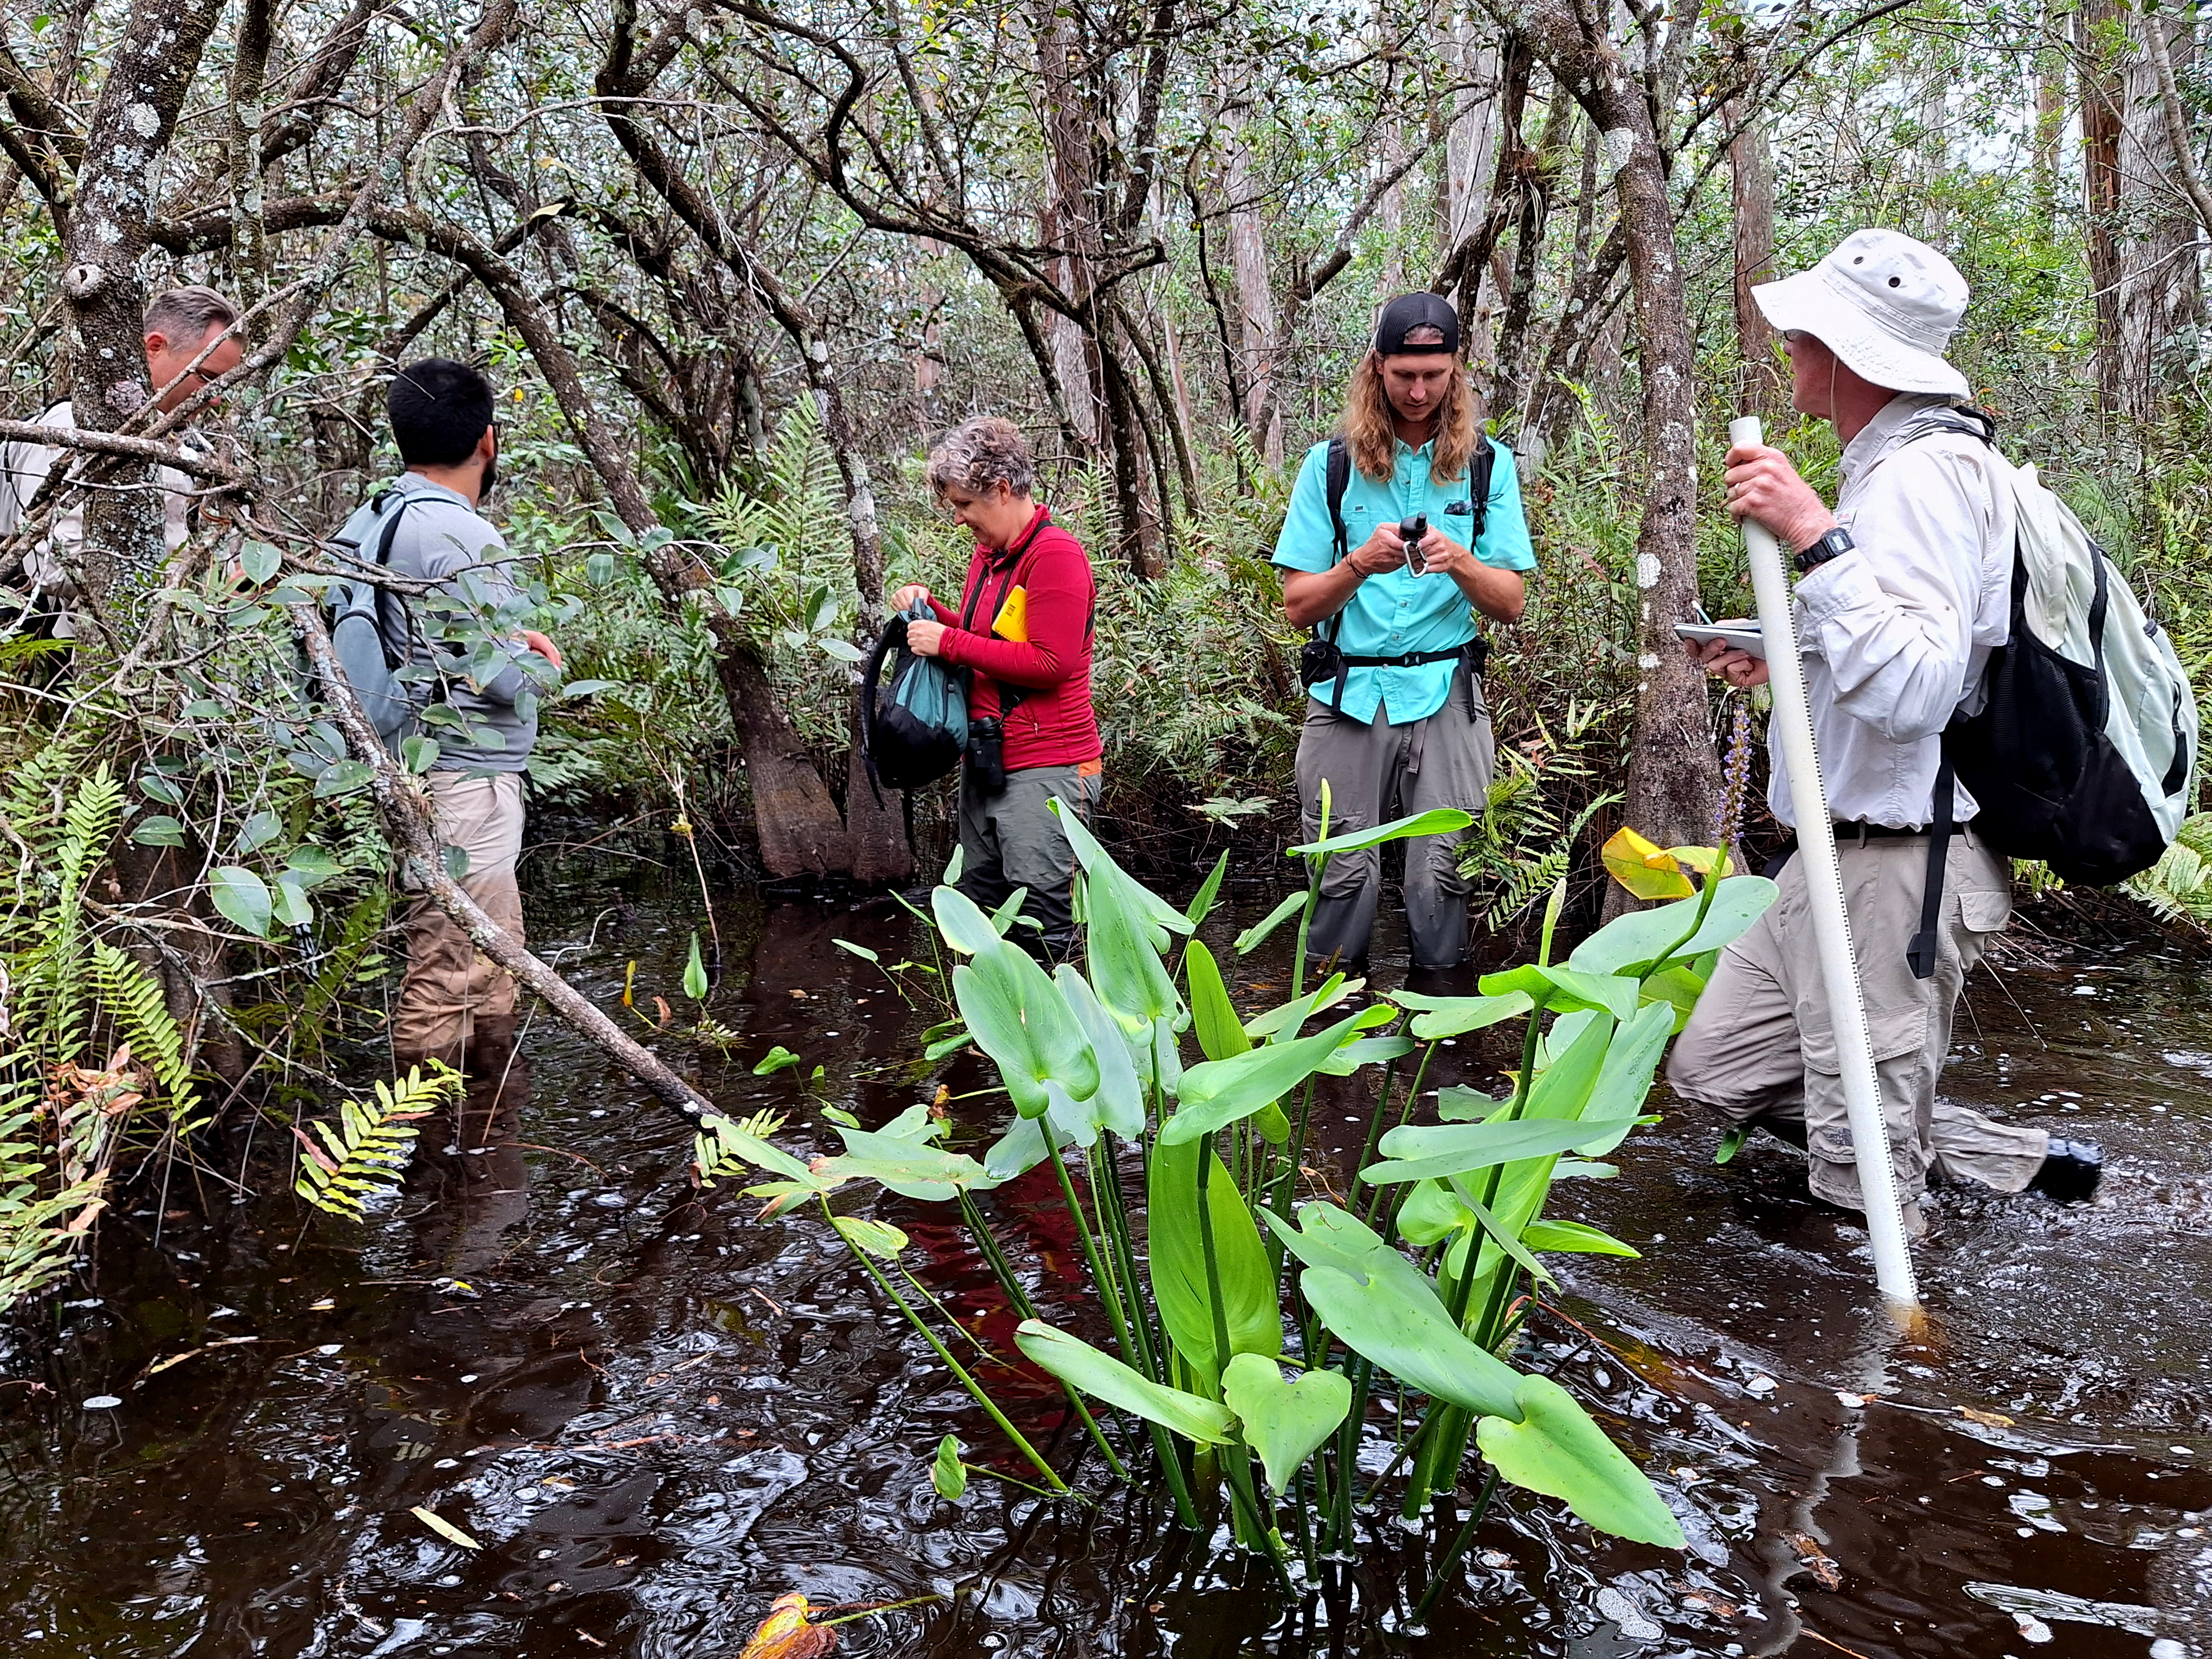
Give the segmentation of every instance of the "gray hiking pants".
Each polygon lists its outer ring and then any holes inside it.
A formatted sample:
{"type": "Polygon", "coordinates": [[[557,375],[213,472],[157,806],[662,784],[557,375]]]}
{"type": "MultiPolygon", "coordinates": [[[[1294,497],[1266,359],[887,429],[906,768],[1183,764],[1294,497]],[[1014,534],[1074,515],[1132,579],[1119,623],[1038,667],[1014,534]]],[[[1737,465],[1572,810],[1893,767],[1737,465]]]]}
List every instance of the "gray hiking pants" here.
{"type": "MultiPolygon", "coordinates": [[[[1998,1122],[1936,1095],[1965,977],[2010,917],[2008,864],[1963,829],[1949,844],[1935,975],[1915,979],[1905,955],[1919,923],[1929,850],[1925,837],[1856,841],[1838,831],[1837,849],[1899,1198],[1910,1203],[1923,1192],[1930,1177],[1972,1179],[2003,1193],[2024,1190],[2046,1156],[2047,1132],[1998,1122]]],[[[1712,1108],[1738,1124],[1763,1124],[1807,1146],[1812,1193],[1832,1204],[1863,1208],[1834,1039],[1809,914],[1802,858],[1792,857],[1779,877],[1779,897],[1749,931],[1727,949],[1668,1060],[1668,1078],[1680,1097],[1712,1108]]]]}
{"type": "Polygon", "coordinates": [[[1054,960],[1064,959],[1073,948],[1072,887],[1075,860],[1073,845],[1048,803],[1056,798],[1089,823],[1101,793],[1103,771],[1096,763],[1026,768],[1006,773],[1002,789],[988,793],[978,786],[973,768],[963,767],[959,810],[959,836],[963,856],[958,890],[987,911],[997,909],[1018,887],[1029,890],[1023,912],[1037,921],[1042,933],[1017,926],[1010,937],[1034,951],[1039,943],[1054,960]]]}
{"type": "MultiPolygon", "coordinates": [[[[1362,723],[1310,698],[1295,766],[1303,822],[1309,840],[1320,835],[1320,789],[1324,778],[1330,785],[1329,836],[1348,833],[1435,808],[1457,806],[1480,815],[1485,805],[1495,761],[1492,727],[1479,681],[1460,668],[1444,705],[1420,720],[1389,725],[1387,706],[1379,706],[1372,723],[1362,723]]],[[[1465,958],[1468,940],[1468,881],[1457,868],[1458,834],[1406,841],[1403,890],[1414,966],[1449,969],[1465,958]]],[[[1334,856],[1326,872],[1309,937],[1309,953],[1318,960],[1364,958],[1378,908],[1382,882],[1382,848],[1334,856]]]]}

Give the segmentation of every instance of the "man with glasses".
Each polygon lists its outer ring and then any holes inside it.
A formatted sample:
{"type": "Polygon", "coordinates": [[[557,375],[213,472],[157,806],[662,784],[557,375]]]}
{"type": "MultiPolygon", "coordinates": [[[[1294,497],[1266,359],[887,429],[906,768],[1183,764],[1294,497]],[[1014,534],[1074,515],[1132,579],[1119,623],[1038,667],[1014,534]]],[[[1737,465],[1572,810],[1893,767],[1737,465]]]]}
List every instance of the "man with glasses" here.
{"type": "MultiPolygon", "coordinates": [[[[241,341],[231,333],[240,314],[233,302],[211,288],[188,285],[155,295],[145,314],[143,341],[153,406],[163,414],[170,412],[238,365],[244,353],[241,341]]],[[[63,504],[48,533],[25,559],[25,574],[39,604],[52,614],[53,636],[66,639],[76,633],[67,606],[76,595],[75,576],[83,541],[84,497],[63,504]]],[[[63,452],[58,447],[13,443],[0,447],[0,534],[12,529],[38,494],[63,452]]],[[[187,475],[166,466],[160,471],[166,547],[173,553],[190,534],[196,485],[187,475]]],[[[74,428],[72,404],[63,400],[37,416],[39,425],[74,428]]]]}

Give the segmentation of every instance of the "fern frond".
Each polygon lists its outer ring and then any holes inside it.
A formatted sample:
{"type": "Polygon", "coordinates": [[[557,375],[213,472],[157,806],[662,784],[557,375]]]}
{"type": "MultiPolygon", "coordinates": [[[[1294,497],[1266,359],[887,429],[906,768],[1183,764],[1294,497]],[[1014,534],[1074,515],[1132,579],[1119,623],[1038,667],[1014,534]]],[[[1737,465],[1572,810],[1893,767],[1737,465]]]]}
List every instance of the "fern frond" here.
{"type": "Polygon", "coordinates": [[[412,1121],[427,1115],[462,1085],[459,1073],[433,1060],[428,1077],[419,1066],[396,1085],[376,1083],[374,1106],[353,1100],[342,1103],[336,1125],[319,1121],[313,1125],[322,1146],[295,1124],[293,1132],[307,1155],[295,1182],[295,1193],[319,1209],[343,1218],[362,1219],[366,1204],[394,1193],[418,1133],[412,1121]]]}
{"type": "Polygon", "coordinates": [[[174,1115],[188,1114],[193,1094],[182,1033],[167,1009],[163,988],[156,978],[125,952],[102,939],[93,945],[94,976],[99,1000],[139,1058],[149,1065],[169,1100],[174,1115]]]}

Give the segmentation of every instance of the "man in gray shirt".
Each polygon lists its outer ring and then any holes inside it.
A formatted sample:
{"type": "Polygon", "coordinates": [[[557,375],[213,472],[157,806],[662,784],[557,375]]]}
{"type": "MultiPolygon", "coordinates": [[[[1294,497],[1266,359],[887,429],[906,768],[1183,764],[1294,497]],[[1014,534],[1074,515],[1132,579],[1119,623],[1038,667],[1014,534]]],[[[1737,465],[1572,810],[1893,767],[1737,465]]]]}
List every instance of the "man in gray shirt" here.
{"type": "MultiPolygon", "coordinates": [[[[389,488],[380,520],[396,514],[387,566],[394,576],[438,583],[436,589],[406,602],[410,660],[401,672],[418,714],[419,732],[440,745],[426,781],[441,844],[467,854],[460,884],[491,918],[520,939],[523,927],[516,873],[525,818],[521,776],[536,736],[538,691],[556,678],[562,657],[544,635],[518,626],[528,600],[506,569],[509,556],[501,534],[477,511],[496,477],[498,440],[491,384],[479,370],[454,360],[429,358],[404,368],[394,377],[386,402],[392,428],[407,471],[389,488]]],[[[465,933],[425,894],[414,898],[404,921],[410,957],[392,1028],[394,1055],[403,1065],[431,1054],[457,1061],[488,1025],[510,1018],[517,1000],[514,980],[477,952],[465,933]]]]}

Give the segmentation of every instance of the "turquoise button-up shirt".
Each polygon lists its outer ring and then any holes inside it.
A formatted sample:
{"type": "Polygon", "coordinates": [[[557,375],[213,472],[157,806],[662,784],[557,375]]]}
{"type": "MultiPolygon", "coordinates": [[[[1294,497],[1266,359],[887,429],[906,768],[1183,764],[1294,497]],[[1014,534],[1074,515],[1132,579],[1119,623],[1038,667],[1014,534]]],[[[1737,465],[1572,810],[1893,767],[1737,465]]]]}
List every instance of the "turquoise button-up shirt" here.
{"type": "MultiPolygon", "coordinates": [[[[1474,608],[1455,582],[1441,574],[1414,576],[1401,567],[1364,580],[1340,614],[1336,642],[1347,655],[1392,656],[1453,648],[1476,637],[1474,608]]],[[[1377,527],[1425,513],[1431,527],[1465,545],[1471,520],[1472,468],[1453,481],[1431,478],[1432,444],[1414,450],[1401,441],[1390,478],[1377,482],[1353,467],[1341,506],[1348,550],[1364,544],[1377,527]]],[[[1345,715],[1370,724],[1379,707],[1387,707],[1391,725],[1406,724],[1435,713],[1448,699],[1456,664],[1447,659],[1410,667],[1354,667],[1349,672],[1341,707],[1345,715]]],[[[1324,573],[1336,562],[1334,538],[1326,501],[1327,441],[1310,448],[1302,465],[1272,562],[1290,570],[1324,573]]],[[[1487,438],[1495,451],[1486,527],[1472,551],[1486,565],[1516,571],[1533,570],[1535,561],[1519,493],[1514,456],[1504,446],[1487,438]]],[[[1334,696],[1334,681],[1316,689],[1334,696]]]]}

